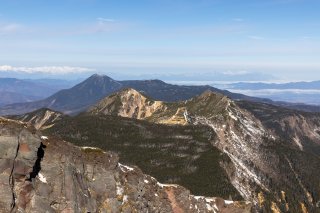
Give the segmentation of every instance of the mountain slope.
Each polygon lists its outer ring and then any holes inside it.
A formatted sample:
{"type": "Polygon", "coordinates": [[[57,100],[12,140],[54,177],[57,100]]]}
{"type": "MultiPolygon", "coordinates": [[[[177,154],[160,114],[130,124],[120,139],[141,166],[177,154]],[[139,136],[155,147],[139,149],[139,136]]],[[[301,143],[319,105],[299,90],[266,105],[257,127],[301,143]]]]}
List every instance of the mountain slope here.
{"type": "MultiPolygon", "coordinates": [[[[215,146],[228,155],[237,169],[235,173],[235,177],[232,182],[242,196],[259,206],[267,212],[276,206],[283,212],[300,212],[304,207],[313,213],[319,211],[318,204],[320,193],[317,187],[320,182],[313,176],[320,172],[320,162],[319,155],[312,155],[308,152],[302,152],[288,140],[273,132],[251,113],[245,109],[238,106],[236,102],[228,100],[223,111],[215,116],[208,116],[208,114],[203,114],[202,110],[194,111],[188,116],[191,123],[195,125],[199,124],[210,126],[219,137],[215,140],[215,146]],[[280,195],[286,193],[285,198],[280,195]]],[[[256,103],[248,102],[251,106],[256,103]]]]}
{"type": "Polygon", "coordinates": [[[118,153],[121,161],[130,165],[137,165],[146,173],[155,177],[162,182],[179,184],[191,190],[192,193],[197,195],[216,196],[228,199],[242,200],[241,196],[232,185],[226,172],[225,168],[231,173],[235,170],[230,163],[230,159],[211,144],[211,138],[215,137],[210,128],[203,127],[183,126],[172,126],[153,124],[148,122],[114,116],[82,114],[77,116],[64,119],[58,122],[51,128],[46,130],[46,134],[55,136],[71,142],[79,146],[93,146],[118,153]]]}
{"type": "Polygon", "coordinates": [[[291,142],[291,144],[302,151],[307,151],[314,154],[320,156],[320,114],[318,113],[303,112],[285,108],[281,107],[276,107],[272,105],[263,103],[259,103],[251,104],[250,102],[242,101],[238,101],[237,104],[251,112],[253,114],[269,129],[276,134],[281,138],[291,142]]]}
{"type": "Polygon", "coordinates": [[[16,122],[0,118],[0,182],[1,186],[0,197],[0,212],[7,212],[135,212],[232,212],[245,213],[250,211],[251,204],[228,201],[218,198],[195,197],[187,190],[181,186],[162,184],[150,176],[143,174],[140,169],[129,167],[120,163],[116,154],[91,147],[77,147],[66,142],[51,138],[44,137],[34,133],[34,130],[27,128],[23,125],[16,122]]]}

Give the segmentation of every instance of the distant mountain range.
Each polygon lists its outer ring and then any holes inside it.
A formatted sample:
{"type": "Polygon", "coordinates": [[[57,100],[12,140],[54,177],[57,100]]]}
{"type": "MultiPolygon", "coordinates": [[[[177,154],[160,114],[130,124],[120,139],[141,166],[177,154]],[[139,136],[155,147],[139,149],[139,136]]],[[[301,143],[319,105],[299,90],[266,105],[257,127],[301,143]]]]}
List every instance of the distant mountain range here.
{"type": "Polygon", "coordinates": [[[293,103],[299,103],[315,105],[320,105],[320,81],[314,81],[312,82],[303,82],[281,83],[252,83],[244,82],[228,84],[214,84],[215,87],[226,89],[230,91],[245,94],[251,96],[264,98],[271,99],[274,101],[281,101],[293,103]]]}
{"type": "MultiPolygon", "coordinates": [[[[132,88],[151,98],[162,101],[171,102],[187,100],[208,90],[222,94],[234,100],[244,100],[267,103],[299,110],[318,112],[320,111],[320,106],[311,106],[303,104],[299,104],[283,102],[275,102],[266,98],[258,98],[228,91],[209,86],[186,86],[169,84],[159,80],[139,80],[117,81],[105,75],[94,74],[87,79],[69,89],[64,89],[57,92],[47,98],[41,100],[22,103],[11,104],[0,107],[0,115],[15,115],[30,112],[42,108],[48,108],[68,114],[72,115],[87,110],[89,107],[105,97],[121,89],[128,88],[132,88]]],[[[30,87],[31,92],[36,93],[32,90],[41,90],[37,87],[30,87]]]]}
{"type": "Polygon", "coordinates": [[[145,80],[117,81],[107,76],[94,74],[84,81],[69,89],[65,89],[58,92],[49,97],[42,100],[32,102],[12,104],[0,108],[0,115],[21,114],[45,107],[68,114],[75,114],[85,110],[93,104],[108,95],[123,88],[133,88],[155,99],[170,102],[175,101],[186,100],[207,90],[209,90],[221,93],[233,99],[250,100],[262,100],[251,97],[234,93],[224,90],[220,90],[210,86],[181,86],[169,84],[159,80],[145,80]]]}
{"type": "Polygon", "coordinates": [[[14,103],[29,102],[40,100],[49,96],[62,89],[68,88],[74,85],[76,83],[73,81],[56,80],[50,79],[27,79],[5,78],[0,78],[0,106],[6,105],[14,103]]]}

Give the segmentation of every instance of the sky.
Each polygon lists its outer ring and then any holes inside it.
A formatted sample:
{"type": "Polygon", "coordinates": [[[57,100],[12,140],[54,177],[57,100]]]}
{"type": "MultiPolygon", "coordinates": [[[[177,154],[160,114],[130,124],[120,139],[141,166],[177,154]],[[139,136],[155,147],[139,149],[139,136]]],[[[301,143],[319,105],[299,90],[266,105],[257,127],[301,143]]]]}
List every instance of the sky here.
{"type": "Polygon", "coordinates": [[[164,78],[175,80],[180,77],[184,80],[196,79],[212,81],[219,80],[280,81],[320,80],[320,0],[165,0],[9,0],[0,0],[0,76],[13,75],[56,75],[72,77],[87,73],[104,73],[113,75],[119,78],[164,78]]]}

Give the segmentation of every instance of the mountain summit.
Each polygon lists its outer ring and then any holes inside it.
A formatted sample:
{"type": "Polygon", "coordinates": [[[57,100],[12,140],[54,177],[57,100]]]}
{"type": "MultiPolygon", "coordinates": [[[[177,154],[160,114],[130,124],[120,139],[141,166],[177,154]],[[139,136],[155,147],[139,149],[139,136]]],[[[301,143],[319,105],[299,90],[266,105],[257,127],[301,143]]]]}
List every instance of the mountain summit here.
{"type": "Polygon", "coordinates": [[[128,88],[107,97],[103,99],[98,103],[94,106],[89,109],[89,113],[95,114],[100,113],[111,115],[118,115],[123,117],[127,117],[139,119],[143,119],[149,117],[156,111],[164,107],[163,101],[154,101],[148,98],[144,95],[132,88],[128,88]]]}

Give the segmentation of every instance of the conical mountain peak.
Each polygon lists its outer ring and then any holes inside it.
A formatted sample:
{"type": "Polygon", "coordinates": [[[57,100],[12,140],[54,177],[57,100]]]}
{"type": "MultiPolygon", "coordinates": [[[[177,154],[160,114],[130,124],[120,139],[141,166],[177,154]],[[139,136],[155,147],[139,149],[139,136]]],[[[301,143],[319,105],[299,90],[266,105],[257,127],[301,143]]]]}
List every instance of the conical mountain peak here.
{"type": "Polygon", "coordinates": [[[226,97],[222,94],[217,92],[215,92],[209,89],[205,90],[204,92],[198,96],[199,98],[214,97],[221,97],[219,98],[226,97]]]}

